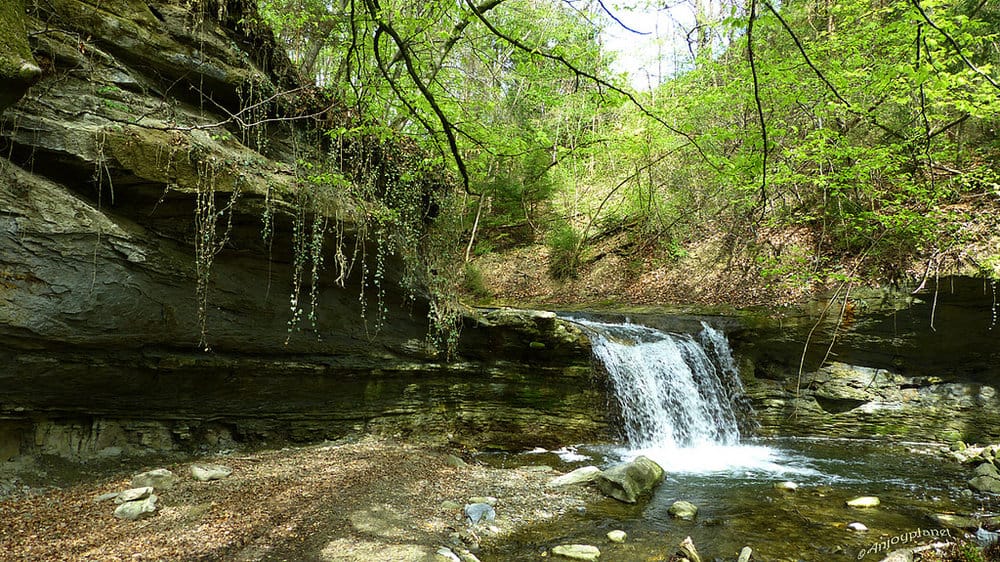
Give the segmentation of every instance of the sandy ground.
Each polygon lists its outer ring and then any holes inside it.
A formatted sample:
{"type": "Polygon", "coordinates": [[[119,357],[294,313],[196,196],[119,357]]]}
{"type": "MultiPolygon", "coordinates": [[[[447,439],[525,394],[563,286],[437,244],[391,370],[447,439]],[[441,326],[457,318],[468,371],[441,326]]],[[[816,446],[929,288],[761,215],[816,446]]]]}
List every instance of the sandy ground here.
{"type": "Polygon", "coordinates": [[[554,475],[525,468],[499,469],[472,464],[454,469],[445,463],[446,451],[379,437],[366,437],[354,442],[214,457],[146,468],[166,467],[182,478],[172,489],[157,491],[160,507],[155,516],[137,522],[115,519],[113,501],[95,502],[96,496],[129,488],[130,477],[122,475],[0,501],[0,561],[196,560],[385,561],[433,560],[431,554],[467,528],[458,509],[441,506],[445,500],[465,504],[472,495],[497,497],[495,529],[477,533],[484,559],[513,532],[577,508],[593,498],[594,491],[579,487],[554,491],[544,486],[554,475]],[[204,483],[190,478],[190,467],[197,460],[231,466],[235,472],[227,479],[204,483]]]}

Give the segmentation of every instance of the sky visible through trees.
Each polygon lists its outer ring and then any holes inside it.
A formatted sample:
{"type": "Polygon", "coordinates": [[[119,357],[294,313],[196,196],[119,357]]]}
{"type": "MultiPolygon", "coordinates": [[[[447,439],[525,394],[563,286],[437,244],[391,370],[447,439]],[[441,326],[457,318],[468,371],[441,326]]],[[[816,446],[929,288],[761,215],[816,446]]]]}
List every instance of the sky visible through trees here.
{"type": "Polygon", "coordinates": [[[998,154],[1000,7],[983,0],[797,0],[788,2],[692,0],[676,3],[530,0],[430,1],[376,0],[261,0],[265,20],[274,26],[304,73],[313,75],[354,117],[330,135],[407,135],[426,151],[428,163],[451,169],[463,202],[457,206],[464,260],[526,244],[548,244],[553,276],[570,276],[592,259],[595,241],[623,231],[640,263],[680,260],[708,242],[722,263],[780,283],[798,284],[869,277],[898,280],[920,262],[929,272],[951,263],[1000,277],[1000,252],[990,235],[1000,192],[1000,175],[992,165],[998,154]]]}

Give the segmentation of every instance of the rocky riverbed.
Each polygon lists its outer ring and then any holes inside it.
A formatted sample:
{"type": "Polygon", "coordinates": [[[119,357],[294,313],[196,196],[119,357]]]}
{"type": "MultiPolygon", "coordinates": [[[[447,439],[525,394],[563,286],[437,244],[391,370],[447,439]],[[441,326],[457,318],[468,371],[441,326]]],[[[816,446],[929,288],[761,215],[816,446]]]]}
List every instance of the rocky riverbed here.
{"type": "MultiPolygon", "coordinates": [[[[19,488],[0,503],[0,551],[2,560],[386,560],[411,561],[432,560],[440,548],[488,552],[492,545],[523,528],[581,509],[599,495],[589,487],[573,486],[555,488],[545,486],[555,475],[551,470],[530,467],[502,469],[461,462],[452,452],[386,438],[364,437],[356,440],[248,454],[237,453],[143,467],[120,466],[113,477],[91,477],[82,482],[67,484],[19,488]],[[169,489],[156,490],[158,509],[154,515],[134,521],[115,518],[115,501],[99,497],[132,487],[133,474],[150,468],[167,468],[179,477],[169,489]],[[473,500],[493,502],[496,518],[470,529],[462,511],[473,500]],[[191,465],[204,462],[232,467],[230,476],[202,483],[191,476],[191,465]]],[[[39,463],[33,472],[45,472],[39,463]]]]}

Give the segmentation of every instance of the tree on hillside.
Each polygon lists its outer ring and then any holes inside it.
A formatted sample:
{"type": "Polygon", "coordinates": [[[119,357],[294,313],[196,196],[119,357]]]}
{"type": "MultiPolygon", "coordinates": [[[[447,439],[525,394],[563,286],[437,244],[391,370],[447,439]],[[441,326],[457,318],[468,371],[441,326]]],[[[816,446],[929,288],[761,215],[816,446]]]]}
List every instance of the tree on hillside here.
{"type": "Polygon", "coordinates": [[[746,264],[768,275],[826,275],[838,268],[839,255],[861,256],[892,277],[911,255],[947,255],[975,234],[963,203],[987,193],[998,181],[987,161],[996,151],[998,9],[989,3],[932,0],[750,1],[740,4],[694,0],[681,49],[688,49],[692,62],[651,92],[635,92],[609,70],[612,56],[601,47],[602,29],[616,24],[606,3],[485,0],[406,2],[399,0],[260,0],[266,19],[274,26],[301,68],[351,110],[354,121],[334,135],[403,133],[416,139],[454,170],[468,201],[462,244],[467,258],[475,249],[539,239],[546,233],[568,233],[549,238],[569,251],[569,269],[581,258],[587,237],[623,228],[641,240],[638,249],[680,256],[695,234],[721,233],[725,253],[757,256],[746,264]],[[808,249],[767,242],[767,231],[802,229],[810,232],[808,249]],[[474,244],[478,232],[486,232],[483,244],[474,244]]]}

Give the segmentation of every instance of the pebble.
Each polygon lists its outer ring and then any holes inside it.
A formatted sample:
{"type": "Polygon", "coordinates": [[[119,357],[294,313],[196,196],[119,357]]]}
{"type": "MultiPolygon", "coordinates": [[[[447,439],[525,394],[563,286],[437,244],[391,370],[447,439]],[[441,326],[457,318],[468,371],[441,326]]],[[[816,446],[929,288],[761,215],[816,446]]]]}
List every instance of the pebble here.
{"type": "Polygon", "coordinates": [[[870,496],[860,496],[847,501],[846,505],[850,507],[861,508],[870,508],[880,506],[880,501],[878,497],[870,496]]]}
{"type": "Polygon", "coordinates": [[[233,472],[232,468],[223,465],[201,464],[196,464],[191,466],[191,471],[192,477],[196,480],[203,482],[222,479],[227,477],[233,472]]]}
{"type": "Polygon", "coordinates": [[[859,532],[865,532],[869,530],[863,523],[857,522],[852,522],[847,525],[848,529],[859,532]]]}
{"type": "Polygon", "coordinates": [[[777,483],[774,485],[775,489],[784,491],[793,492],[797,490],[799,486],[797,483],[789,481],[777,483]]]}
{"type": "Polygon", "coordinates": [[[607,537],[611,542],[618,543],[622,543],[626,541],[627,535],[624,531],[620,530],[612,530],[607,533],[607,537]]]}
{"type": "Polygon", "coordinates": [[[455,468],[462,468],[467,466],[467,463],[461,458],[453,454],[449,454],[445,457],[444,464],[447,466],[455,468]]]}
{"type": "Polygon", "coordinates": [[[600,552],[598,548],[590,545],[574,544],[568,545],[560,545],[553,548],[552,551],[553,555],[560,556],[574,560],[595,561],[600,557],[600,552]]]}

